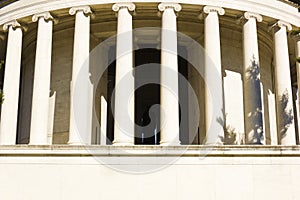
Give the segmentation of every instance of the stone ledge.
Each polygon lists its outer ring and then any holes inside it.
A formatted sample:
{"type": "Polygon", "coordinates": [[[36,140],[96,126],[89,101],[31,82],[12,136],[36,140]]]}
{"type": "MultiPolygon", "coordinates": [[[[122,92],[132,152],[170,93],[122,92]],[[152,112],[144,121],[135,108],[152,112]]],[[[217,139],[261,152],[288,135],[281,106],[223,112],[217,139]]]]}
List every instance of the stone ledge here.
{"type": "Polygon", "coordinates": [[[300,146],[282,146],[278,145],[274,146],[264,145],[259,146],[257,145],[250,145],[236,146],[232,145],[216,146],[197,145],[163,146],[146,145],[124,146],[116,146],[106,145],[108,146],[90,145],[86,146],[82,145],[13,145],[9,146],[0,146],[0,157],[18,157],[16,156],[27,157],[31,156],[38,157],[44,156],[48,157],[57,156],[62,157],[95,156],[112,157],[116,156],[135,157],[141,156],[146,157],[171,157],[175,156],[186,157],[202,156],[213,157],[300,157],[300,146]]]}

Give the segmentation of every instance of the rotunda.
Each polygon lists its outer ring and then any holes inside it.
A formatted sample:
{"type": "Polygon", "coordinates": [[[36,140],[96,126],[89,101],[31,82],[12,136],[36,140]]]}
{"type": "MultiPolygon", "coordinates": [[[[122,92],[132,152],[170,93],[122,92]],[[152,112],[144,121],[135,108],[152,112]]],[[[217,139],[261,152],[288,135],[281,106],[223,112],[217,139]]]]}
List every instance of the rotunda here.
{"type": "MultiPolygon", "coordinates": [[[[48,199],[84,198],[86,194],[91,199],[99,197],[95,184],[101,185],[102,197],[145,199],[153,199],[156,195],[174,199],[196,198],[198,180],[202,179],[199,184],[211,192],[203,191],[203,198],[208,199],[257,199],[267,197],[278,199],[296,199],[300,156],[299,140],[300,120],[300,65],[297,59],[300,55],[300,14],[298,1],[278,0],[191,0],[166,1],[146,0],[127,1],[99,0],[8,0],[0,2],[0,60],[4,61],[1,71],[3,102],[1,106],[0,137],[0,171],[4,178],[0,186],[17,181],[18,177],[4,174],[9,164],[16,171],[27,162],[24,172],[17,172],[18,176],[34,175],[35,170],[41,174],[49,171],[47,187],[58,181],[63,187],[61,194],[56,186],[48,199]],[[113,181],[125,183],[125,179],[130,179],[139,195],[133,197],[129,185],[119,186],[120,194],[114,194],[113,186],[108,187],[105,183],[118,185],[113,181]],[[153,184],[166,189],[149,186],[154,193],[138,186],[161,179],[159,172],[171,180],[166,185],[159,183],[153,184]],[[230,177],[237,190],[237,197],[226,193],[229,188],[225,183],[230,177]],[[85,185],[71,183],[82,178],[78,173],[86,173],[85,185]],[[276,191],[282,181],[292,187],[276,191]],[[273,181],[277,182],[264,191],[259,187],[273,181]],[[68,190],[79,185],[83,188],[82,192],[68,190]],[[240,184],[244,179],[249,188],[242,190],[240,184]],[[130,173],[141,173],[141,180],[130,173]],[[67,165],[74,166],[69,172],[67,165]],[[176,189],[179,193],[169,194],[176,189]],[[94,176],[100,179],[91,181],[94,176]],[[68,180],[60,179],[66,176],[68,180]]],[[[28,199],[38,199],[47,189],[41,188],[30,198],[27,191],[21,193],[28,199]]],[[[4,191],[6,199],[18,199],[16,194],[4,191]]],[[[27,188],[30,192],[36,181],[31,181],[27,188]]],[[[11,185],[9,191],[16,191],[11,185]]]]}

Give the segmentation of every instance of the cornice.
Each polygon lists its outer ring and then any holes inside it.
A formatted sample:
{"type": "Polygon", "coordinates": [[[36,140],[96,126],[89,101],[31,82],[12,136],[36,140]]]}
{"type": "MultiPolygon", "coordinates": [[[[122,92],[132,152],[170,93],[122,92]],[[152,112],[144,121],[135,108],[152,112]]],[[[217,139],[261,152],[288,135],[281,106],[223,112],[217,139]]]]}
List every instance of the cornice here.
{"type": "MultiPolygon", "coordinates": [[[[244,1],[236,0],[193,0],[195,1],[187,0],[179,0],[175,2],[181,4],[201,5],[216,6],[221,7],[225,9],[232,9],[242,11],[247,11],[259,14],[263,16],[267,16],[279,20],[287,21],[292,25],[300,27],[300,14],[297,7],[292,6],[286,3],[280,1],[270,0],[242,0],[244,1]]],[[[0,9],[0,25],[6,23],[15,19],[19,19],[24,17],[33,15],[37,13],[56,10],[69,8],[77,6],[83,6],[88,5],[90,6],[102,4],[111,4],[116,3],[116,1],[110,0],[105,0],[101,1],[97,0],[65,0],[63,4],[61,0],[21,0],[11,4],[0,9]]],[[[167,0],[136,0],[133,2],[137,3],[148,2],[157,3],[157,4],[166,2],[171,3],[167,0]]],[[[119,0],[118,3],[124,3],[128,2],[128,0],[119,0]]]]}

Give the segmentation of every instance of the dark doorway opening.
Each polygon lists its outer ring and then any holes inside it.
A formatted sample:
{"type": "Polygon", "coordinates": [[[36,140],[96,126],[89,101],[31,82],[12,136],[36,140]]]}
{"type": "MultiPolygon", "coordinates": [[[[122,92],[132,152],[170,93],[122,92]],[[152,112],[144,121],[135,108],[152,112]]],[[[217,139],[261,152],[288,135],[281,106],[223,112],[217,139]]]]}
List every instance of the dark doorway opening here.
{"type": "MultiPolygon", "coordinates": [[[[159,108],[160,100],[160,57],[161,51],[154,48],[144,48],[135,51],[135,83],[136,87],[135,94],[135,121],[136,125],[135,134],[135,144],[152,145],[158,145],[160,141],[160,112],[159,108]],[[142,85],[141,88],[137,86],[142,85]],[[147,84],[141,84],[143,83],[149,83],[147,84]]],[[[179,86],[179,102],[181,102],[179,106],[180,133],[180,138],[181,144],[190,144],[189,132],[188,115],[188,63],[185,58],[187,53],[185,47],[179,47],[178,49],[180,53],[178,56],[179,86]]]]}
{"type": "Polygon", "coordinates": [[[135,144],[152,145],[159,144],[160,138],[160,112],[159,108],[160,100],[160,59],[160,50],[152,48],[144,48],[135,51],[135,113],[135,122],[136,126],[135,131],[135,144]]]}
{"type": "MultiPolygon", "coordinates": [[[[160,139],[160,112],[159,108],[160,100],[160,56],[161,52],[159,49],[151,48],[143,48],[134,51],[134,59],[135,67],[134,71],[135,85],[135,134],[134,143],[142,145],[159,145],[160,139]]],[[[179,105],[180,138],[181,144],[190,144],[191,138],[189,138],[188,121],[188,63],[184,58],[186,55],[186,49],[182,47],[179,47],[180,54],[178,58],[179,84],[179,102],[185,102],[179,105]]],[[[116,68],[115,55],[115,48],[110,48],[109,59],[110,66],[108,67],[107,76],[108,81],[107,88],[107,144],[112,144],[114,137],[114,119],[112,111],[113,111],[114,103],[111,98],[115,85],[115,72],[116,68]]]]}

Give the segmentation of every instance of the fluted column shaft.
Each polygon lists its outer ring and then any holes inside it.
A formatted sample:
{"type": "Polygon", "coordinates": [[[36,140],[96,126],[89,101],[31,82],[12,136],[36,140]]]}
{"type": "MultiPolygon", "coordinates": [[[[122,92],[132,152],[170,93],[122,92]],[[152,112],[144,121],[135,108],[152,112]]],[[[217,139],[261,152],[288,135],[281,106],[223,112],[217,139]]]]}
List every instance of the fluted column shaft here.
{"type": "Polygon", "coordinates": [[[134,145],[134,132],[135,128],[134,117],[134,89],[133,66],[133,47],[132,24],[132,17],[129,11],[133,11],[135,9],[135,5],[132,3],[121,3],[119,4],[114,4],[112,8],[114,12],[118,12],[117,16],[118,18],[117,30],[116,53],[116,65],[115,88],[115,104],[114,115],[115,119],[114,128],[114,138],[113,145],[134,145]]]}
{"type": "Polygon", "coordinates": [[[277,116],[277,128],[278,140],[280,144],[285,145],[295,145],[295,133],[293,105],[291,84],[290,69],[289,56],[287,38],[287,29],[291,31],[291,25],[287,23],[282,21],[278,21],[274,31],[275,55],[275,72],[276,94],[277,116]]]}
{"type": "Polygon", "coordinates": [[[263,139],[263,122],[261,89],[260,74],[260,68],[258,46],[257,30],[257,26],[256,21],[261,22],[263,17],[255,13],[245,12],[244,16],[247,21],[243,24],[243,48],[244,56],[243,69],[244,103],[245,132],[246,136],[246,142],[249,144],[261,144],[261,140],[263,139]]]}
{"type": "Polygon", "coordinates": [[[222,75],[221,56],[220,39],[219,20],[218,15],[224,15],[225,13],[224,8],[217,7],[205,6],[203,10],[206,14],[204,25],[204,34],[205,42],[204,40],[205,52],[206,52],[205,56],[204,75],[206,87],[205,88],[205,113],[206,135],[206,144],[213,144],[220,143],[221,138],[224,138],[224,132],[223,125],[224,121],[223,106],[223,98],[222,75]]]}
{"type": "Polygon", "coordinates": [[[22,30],[20,24],[15,20],[4,25],[3,27],[4,31],[8,29],[8,37],[6,57],[5,65],[4,84],[3,90],[4,96],[4,101],[2,105],[1,115],[0,136],[0,144],[5,145],[15,145],[16,141],[18,115],[19,89],[20,77],[21,62],[22,42],[22,30]]]}
{"type": "Polygon", "coordinates": [[[179,4],[167,3],[161,3],[158,7],[161,12],[162,10],[162,22],[161,45],[161,89],[160,93],[161,115],[161,137],[160,144],[165,145],[180,145],[179,134],[179,107],[178,102],[179,98],[178,85],[178,69],[177,46],[177,21],[175,11],[179,12],[181,10],[181,6],[179,4]]]}
{"type": "Polygon", "coordinates": [[[73,58],[72,78],[71,85],[71,97],[70,120],[70,127],[69,144],[91,144],[92,118],[92,104],[93,104],[91,83],[90,82],[89,61],[90,39],[90,18],[91,10],[89,6],[83,6],[81,7],[77,7],[71,8],[69,12],[71,15],[75,15],[75,30],[74,35],[73,58]]]}
{"type": "Polygon", "coordinates": [[[43,145],[47,144],[48,122],[49,103],[49,99],[51,72],[51,64],[52,42],[53,18],[48,11],[40,14],[34,15],[32,19],[34,22],[38,21],[37,43],[36,50],[34,81],[32,103],[31,123],[30,132],[30,144],[39,144],[43,145]]]}

